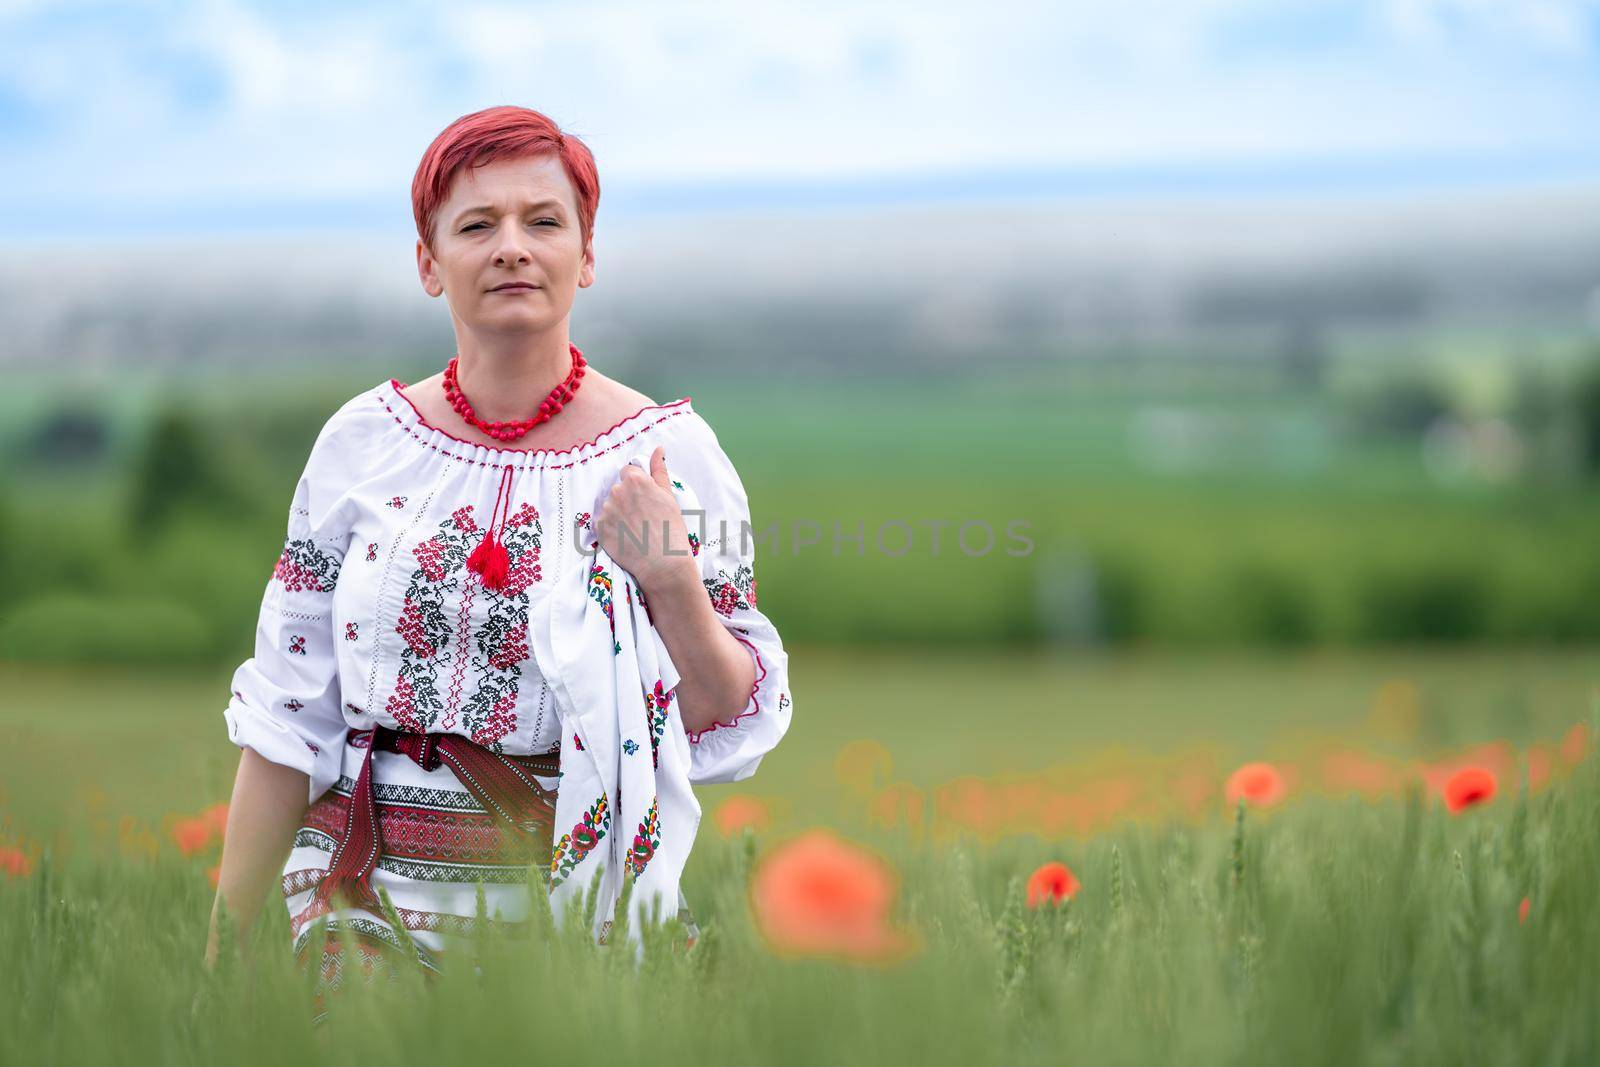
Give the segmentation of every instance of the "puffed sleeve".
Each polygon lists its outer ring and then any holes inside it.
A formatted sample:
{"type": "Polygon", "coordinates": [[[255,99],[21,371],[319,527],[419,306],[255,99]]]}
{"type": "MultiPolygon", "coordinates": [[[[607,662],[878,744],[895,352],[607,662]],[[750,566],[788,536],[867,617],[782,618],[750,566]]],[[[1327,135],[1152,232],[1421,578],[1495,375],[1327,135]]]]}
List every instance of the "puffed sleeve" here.
{"type": "Polygon", "coordinates": [[[232,695],[225,712],[229,738],[236,746],[251,748],[267,760],[302,771],[310,777],[308,803],[317,800],[339,778],[346,725],[343,716],[331,602],[349,538],[336,504],[342,495],[329,429],[325,427],[297,484],[290,507],[285,541],[265,588],[255,632],[254,654],[237,668],[231,681],[232,695]]]}
{"type": "Polygon", "coordinates": [[[696,415],[688,440],[666,446],[665,461],[677,491],[705,590],[725,627],[749,653],[755,668],[755,682],[746,708],[730,720],[716,722],[702,731],[687,733],[691,754],[691,781],[699,783],[731,783],[753,776],[765,754],[778,744],[790,724],[793,702],[788,680],[788,657],[775,624],[758,606],[755,555],[758,531],[752,526],[746,492],[739,475],[708,424],[696,415]]]}

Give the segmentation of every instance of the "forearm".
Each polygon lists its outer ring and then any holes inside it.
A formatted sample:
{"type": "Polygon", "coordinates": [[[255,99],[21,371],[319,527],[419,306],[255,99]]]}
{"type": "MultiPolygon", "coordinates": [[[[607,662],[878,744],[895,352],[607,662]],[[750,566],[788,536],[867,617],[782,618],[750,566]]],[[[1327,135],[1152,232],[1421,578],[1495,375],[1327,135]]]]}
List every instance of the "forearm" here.
{"type": "Polygon", "coordinates": [[[219,948],[218,914],[225,902],[234,928],[241,938],[252,927],[270,887],[278,881],[283,860],[307,807],[309,780],[305,773],[267,760],[250,748],[241,749],[241,757],[229,809],[217,893],[213,907],[206,954],[207,966],[214,962],[219,948]]]}
{"type": "Polygon", "coordinates": [[[697,570],[688,565],[656,580],[645,592],[653,623],[680,675],[675,698],[681,722],[689,733],[701,732],[716,722],[730,722],[747,709],[755,682],[755,666],[749,651],[724,625],[707,596],[697,570]]]}

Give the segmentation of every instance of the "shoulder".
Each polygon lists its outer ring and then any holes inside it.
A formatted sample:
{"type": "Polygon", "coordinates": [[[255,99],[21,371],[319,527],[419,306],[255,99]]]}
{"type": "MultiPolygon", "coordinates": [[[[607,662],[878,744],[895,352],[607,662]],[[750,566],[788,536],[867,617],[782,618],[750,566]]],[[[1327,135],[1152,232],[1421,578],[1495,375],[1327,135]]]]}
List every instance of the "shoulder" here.
{"type": "Polygon", "coordinates": [[[592,439],[612,428],[650,414],[654,409],[666,407],[640,391],[590,368],[582,383],[582,388],[588,395],[583,398],[587,403],[580,418],[589,432],[582,435],[587,439],[592,439]]]}
{"type": "Polygon", "coordinates": [[[673,478],[688,485],[692,494],[705,504],[716,498],[732,497],[744,502],[744,488],[739,473],[712,426],[701,414],[692,409],[692,400],[672,409],[674,417],[662,421],[661,428],[666,431],[663,440],[656,442],[663,445],[668,469],[673,478]]]}
{"type": "Polygon", "coordinates": [[[346,399],[325,421],[312,445],[308,459],[308,470],[335,472],[347,468],[353,462],[368,454],[374,439],[395,422],[387,396],[390,383],[387,379],[346,399]]]}

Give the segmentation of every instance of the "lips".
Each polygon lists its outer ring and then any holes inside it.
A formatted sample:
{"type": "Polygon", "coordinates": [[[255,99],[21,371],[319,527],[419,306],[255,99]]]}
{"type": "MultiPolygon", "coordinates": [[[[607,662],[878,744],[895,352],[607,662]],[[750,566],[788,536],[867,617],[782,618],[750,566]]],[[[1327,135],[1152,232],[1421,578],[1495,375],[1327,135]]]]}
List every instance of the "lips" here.
{"type": "Polygon", "coordinates": [[[508,283],[508,284],[497,286],[491,289],[490,292],[503,292],[532,291],[538,288],[530,283],[508,283]]]}

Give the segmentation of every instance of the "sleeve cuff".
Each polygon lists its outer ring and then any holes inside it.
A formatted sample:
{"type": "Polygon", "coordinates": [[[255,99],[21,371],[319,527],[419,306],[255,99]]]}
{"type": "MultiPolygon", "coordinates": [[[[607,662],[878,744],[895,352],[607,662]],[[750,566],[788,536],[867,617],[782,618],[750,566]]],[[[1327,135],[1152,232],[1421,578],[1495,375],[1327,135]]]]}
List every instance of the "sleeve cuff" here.
{"type": "Polygon", "coordinates": [[[268,761],[301,771],[309,777],[308,804],[313,803],[338,781],[340,766],[336,761],[341,753],[317,741],[307,740],[289,728],[280,720],[263,712],[234,695],[224,712],[230,741],[241,749],[249,748],[268,761]]]}

